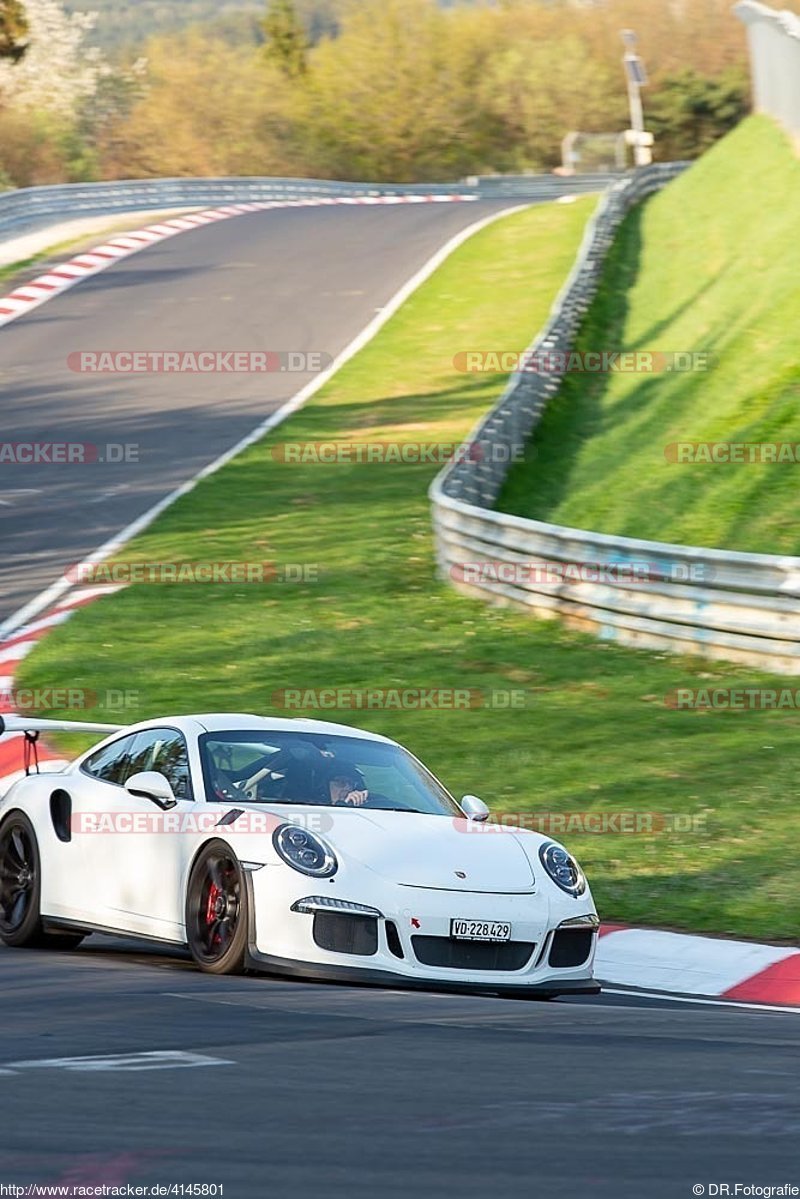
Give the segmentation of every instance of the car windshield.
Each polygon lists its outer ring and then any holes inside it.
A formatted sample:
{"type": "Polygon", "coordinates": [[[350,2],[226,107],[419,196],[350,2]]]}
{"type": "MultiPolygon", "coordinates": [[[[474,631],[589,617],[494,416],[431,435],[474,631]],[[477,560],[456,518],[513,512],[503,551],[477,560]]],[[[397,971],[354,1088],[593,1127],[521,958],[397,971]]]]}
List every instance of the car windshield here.
{"type": "Polygon", "coordinates": [[[212,800],[234,803],[252,802],[340,806],[446,815],[450,816],[462,814],[454,800],[430,772],[401,747],[361,738],[303,733],[238,730],[203,734],[200,738],[200,750],[207,795],[212,800]]]}

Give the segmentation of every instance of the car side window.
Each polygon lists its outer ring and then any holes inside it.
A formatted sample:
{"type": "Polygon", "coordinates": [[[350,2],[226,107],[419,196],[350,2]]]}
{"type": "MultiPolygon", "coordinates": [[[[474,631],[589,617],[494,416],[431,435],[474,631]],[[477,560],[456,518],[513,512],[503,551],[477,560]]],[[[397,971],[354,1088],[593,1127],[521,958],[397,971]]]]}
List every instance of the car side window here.
{"type": "Polygon", "coordinates": [[[94,778],[121,786],[130,774],[130,757],[135,738],[132,734],[112,742],[85,759],[81,766],[82,770],[94,778]]]}
{"type": "Polygon", "coordinates": [[[176,730],[167,728],[147,729],[136,735],[127,776],[144,771],[157,771],[164,775],[169,781],[176,798],[193,800],[187,745],[184,736],[176,730]]]}

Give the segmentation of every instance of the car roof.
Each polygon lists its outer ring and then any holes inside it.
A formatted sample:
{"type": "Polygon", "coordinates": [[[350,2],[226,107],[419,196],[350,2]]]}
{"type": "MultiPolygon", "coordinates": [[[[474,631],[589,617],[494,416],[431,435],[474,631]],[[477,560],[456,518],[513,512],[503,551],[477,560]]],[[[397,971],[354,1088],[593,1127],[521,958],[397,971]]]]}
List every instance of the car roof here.
{"type": "Polygon", "coordinates": [[[355,737],[396,745],[393,739],[352,726],[331,722],[302,718],[282,718],[243,713],[200,713],[151,719],[132,726],[124,731],[133,731],[155,727],[166,727],[180,728],[184,733],[223,732],[307,732],[331,736],[335,735],[355,737]]]}

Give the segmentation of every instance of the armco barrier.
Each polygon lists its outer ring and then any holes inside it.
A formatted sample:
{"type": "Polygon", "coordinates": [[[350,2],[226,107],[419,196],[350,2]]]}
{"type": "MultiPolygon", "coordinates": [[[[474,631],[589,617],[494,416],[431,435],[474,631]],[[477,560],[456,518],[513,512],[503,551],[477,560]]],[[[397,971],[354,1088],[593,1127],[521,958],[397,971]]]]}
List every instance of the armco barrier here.
{"type": "MultiPolygon", "coordinates": [[[[744,553],[611,536],[509,515],[493,508],[516,449],[528,441],[548,400],[560,388],[559,374],[514,374],[500,400],[471,433],[466,444],[480,446],[481,454],[458,457],[436,477],[430,491],[440,574],[460,589],[502,604],[511,604],[621,643],[732,660],[789,674],[800,674],[800,558],[744,553]],[[626,585],[617,581],[623,565],[647,567],[641,580],[626,585]],[[549,580],[545,565],[554,567],[549,580]]],[[[574,268],[557,298],[548,321],[530,348],[531,354],[569,351],[599,282],[604,257],[627,210],[677,175],[685,163],[649,166],[615,183],[603,197],[587,229],[574,268]]]]}
{"type": "Polygon", "coordinates": [[[184,178],[59,185],[27,188],[0,193],[0,239],[65,220],[88,216],[190,207],[209,207],[242,202],[320,197],[450,194],[466,195],[478,199],[519,198],[533,200],[555,199],[565,194],[600,191],[618,176],[607,174],[586,174],[566,178],[548,175],[486,177],[463,183],[417,185],[356,183],[307,179],[257,178],[253,177],[210,179],[184,178]]]}
{"type": "Polygon", "coordinates": [[[800,147],[800,15],[787,11],[778,11],[755,0],[741,0],[733,10],[746,27],[749,47],[754,106],[757,111],[766,113],[778,120],[800,147]]]}

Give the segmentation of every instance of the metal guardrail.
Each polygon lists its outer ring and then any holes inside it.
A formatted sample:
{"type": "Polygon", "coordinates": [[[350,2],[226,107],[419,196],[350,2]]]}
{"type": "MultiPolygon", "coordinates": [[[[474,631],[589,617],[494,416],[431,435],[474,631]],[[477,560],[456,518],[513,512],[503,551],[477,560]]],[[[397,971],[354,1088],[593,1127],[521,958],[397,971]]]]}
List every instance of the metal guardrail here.
{"type": "Polygon", "coordinates": [[[41,186],[0,193],[0,239],[21,232],[27,232],[65,219],[149,210],[162,210],[185,207],[209,207],[241,202],[299,199],[317,197],[354,197],[388,195],[468,195],[477,199],[514,198],[538,200],[557,199],[560,195],[604,190],[616,176],[605,173],[569,177],[547,176],[505,176],[478,178],[467,183],[417,185],[356,183],[320,180],[246,177],[214,179],[184,178],[41,186]]]}
{"type": "MultiPolygon", "coordinates": [[[[498,403],[478,424],[464,444],[471,449],[451,462],[435,479],[430,491],[440,574],[461,590],[503,604],[510,604],[620,643],[728,659],[788,674],[800,674],[800,558],[746,553],[617,537],[510,515],[493,508],[515,453],[531,436],[546,404],[560,387],[560,374],[514,374],[498,403]]],[[[613,185],[602,199],[587,229],[575,264],[552,309],[548,322],[529,349],[531,355],[569,351],[598,285],[605,255],[626,212],[685,168],[681,163],[647,167],[613,185]]]]}
{"type": "Polygon", "coordinates": [[[478,177],[474,185],[478,197],[482,199],[504,198],[537,199],[555,199],[562,195],[602,191],[622,176],[619,172],[588,173],[568,176],[558,175],[503,175],[478,177]]]}

